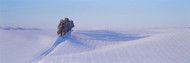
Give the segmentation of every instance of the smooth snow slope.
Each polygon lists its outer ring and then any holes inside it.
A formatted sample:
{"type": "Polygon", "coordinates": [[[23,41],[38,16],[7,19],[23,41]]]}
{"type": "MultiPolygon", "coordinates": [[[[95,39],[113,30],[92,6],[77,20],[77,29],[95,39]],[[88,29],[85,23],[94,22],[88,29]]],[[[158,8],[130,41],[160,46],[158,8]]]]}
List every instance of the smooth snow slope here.
{"type": "Polygon", "coordinates": [[[153,28],[151,29],[131,29],[105,30],[107,29],[99,30],[94,30],[90,29],[86,30],[73,30],[75,31],[69,33],[65,36],[63,38],[56,35],[56,30],[0,30],[0,63],[55,63],[189,63],[190,61],[190,54],[189,56],[190,50],[190,36],[189,31],[190,33],[190,28],[181,28],[165,29],[153,28]]]}
{"type": "Polygon", "coordinates": [[[190,29],[188,28],[184,28],[180,29],[150,29],[132,30],[122,31],[113,30],[115,31],[101,30],[77,30],[69,33],[64,37],[59,37],[52,47],[46,51],[41,54],[37,59],[39,59],[34,63],[189,63],[190,61],[190,54],[189,56],[190,50],[190,33],[189,35],[190,29]]]}
{"type": "Polygon", "coordinates": [[[56,33],[56,31],[44,30],[0,30],[0,63],[31,63],[32,59],[38,56],[44,51],[48,49],[55,41],[58,36],[54,33],[56,33]]]}

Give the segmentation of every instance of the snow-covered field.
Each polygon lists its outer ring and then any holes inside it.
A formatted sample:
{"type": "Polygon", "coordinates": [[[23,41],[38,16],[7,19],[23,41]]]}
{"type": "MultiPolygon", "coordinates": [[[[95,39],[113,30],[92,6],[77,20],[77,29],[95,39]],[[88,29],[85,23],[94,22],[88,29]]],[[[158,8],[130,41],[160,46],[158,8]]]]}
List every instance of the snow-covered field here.
{"type": "Polygon", "coordinates": [[[115,30],[103,29],[96,29],[78,30],[74,30],[63,37],[58,37],[60,36],[56,35],[56,30],[50,30],[52,31],[44,30],[0,30],[0,63],[189,63],[190,61],[190,28],[151,28],[147,29],[124,29],[120,30],[116,29],[115,30]]]}

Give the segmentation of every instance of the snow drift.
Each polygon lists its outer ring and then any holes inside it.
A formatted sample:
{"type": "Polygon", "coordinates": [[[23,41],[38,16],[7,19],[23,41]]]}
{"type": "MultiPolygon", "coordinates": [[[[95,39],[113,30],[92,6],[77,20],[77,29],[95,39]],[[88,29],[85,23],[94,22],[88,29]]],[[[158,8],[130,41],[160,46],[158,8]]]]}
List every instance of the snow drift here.
{"type": "Polygon", "coordinates": [[[123,34],[112,32],[113,31],[103,30],[76,30],[77,31],[72,31],[68,32],[65,36],[61,37],[58,37],[58,38],[53,45],[53,46],[39,56],[38,58],[41,58],[47,55],[55,49],[58,49],[55,51],[59,51],[53,54],[54,55],[66,55],[76,53],[85,52],[89,51],[94,50],[103,46],[109,45],[111,44],[120,43],[122,41],[128,41],[138,39],[145,37],[146,36],[138,36],[131,34],[123,34]],[[62,44],[62,46],[57,47],[58,45],[62,43],[63,42],[66,44],[62,44]]]}
{"type": "Polygon", "coordinates": [[[75,31],[67,35],[68,38],[65,38],[64,41],[59,41],[63,43],[61,43],[52,51],[43,58],[38,61],[37,63],[182,63],[188,63],[190,60],[190,55],[187,54],[190,53],[190,46],[188,46],[190,43],[190,34],[187,34],[190,30],[186,29],[148,29],[152,31],[151,32],[146,31],[139,33],[135,33],[135,32],[128,34],[123,34],[112,32],[113,31],[101,30],[80,31],[75,31]]]}
{"type": "Polygon", "coordinates": [[[117,30],[90,30],[92,29],[86,30],[75,30],[71,32],[70,32],[63,37],[59,37],[55,35],[56,31],[42,31],[44,30],[38,31],[9,31],[1,30],[1,36],[5,36],[1,39],[1,62],[6,63],[31,63],[29,62],[36,63],[186,63],[190,62],[190,54],[189,56],[190,50],[190,37],[190,33],[189,35],[190,29],[188,28],[182,28],[158,29],[155,28],[151,29],[139,29],[117,30]],[[8,61],[11,60],[13,61],[8,61]]]}

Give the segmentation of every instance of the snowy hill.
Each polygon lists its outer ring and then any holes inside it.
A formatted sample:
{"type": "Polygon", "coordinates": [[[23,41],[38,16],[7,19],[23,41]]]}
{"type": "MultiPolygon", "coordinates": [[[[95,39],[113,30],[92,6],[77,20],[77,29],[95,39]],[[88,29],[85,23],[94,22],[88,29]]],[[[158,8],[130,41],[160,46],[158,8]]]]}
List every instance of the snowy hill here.
{"type": "Polygon", "coordinates": [[[123,41],[127,41],[139,39],[144,37],[146,36],[139,36],[131,34],[124,34],[116,33],[111,31],[105,30],[89,30],[91,31],[85,30],[78,30],[70,32],[69,33],[62,37],[59,37],[50,49],[49,49],[39,56],[41,57],[45,56],[49,54],[55,49],[58,49],[55,51],[59,51],[52,54],[53,55],[65,55],[77,53],[85,52],[94,50],[100,48],[104,46],[113,44],[120,43],[123,41]],[[63,44],[63,46],[56,47],[60,44],[63,44]]]}
{"type": "Polygon", "coordinates": [[[0,41],[2,45],[1,47],[2,51],[1,53],[2,57],[3,57],[1,61],[4,63],[30,63],[28,62],[37,63],[186,63],[190,62],[190,55],[187,53],[190,53],[190,37],[190,33],[189,35],[190,29],[188,28],[184,28],[162,29],[157,29],[151,28],[153,29],[138,29],[116,30],[94,30],[90,29],[86,30],[74,30],[63,37],[59,37],[55,35],[56,31],[6,31],[1,31],[1,35],[4,36],[0,41]],[[8,61],[12,59],[15,59],[11,61],[8,61]],[[8,37],[12,37],[11,39],[8,37]]]}
{"type": "Polygon", "coordinates": [[[190,34],[187,34],[190,30],[186,29],[181,29],[180,31],[175,29],[170,30],[166,30],[160,29],[162,30],[155,30],[158,32],[148,32],[153,34],[150,35],[142,34],[137,35],[132,33],[130,34],[122,34],[116,33],[109,31],[101,30],[81,31],[75,31],[70,34],[67,35],[65,39],[61,40],[60,41],[60,36],[56,42],[60,43],[52,50],[52,51],[39,61],[39,63],[182,63],[187,63],[190,61],[188,53],[190,53],[190,47],[187,45],[190,45],[190,38],[189,40],[190,34]],[[61,43],[58,42],[63,42],[61,43]]]}

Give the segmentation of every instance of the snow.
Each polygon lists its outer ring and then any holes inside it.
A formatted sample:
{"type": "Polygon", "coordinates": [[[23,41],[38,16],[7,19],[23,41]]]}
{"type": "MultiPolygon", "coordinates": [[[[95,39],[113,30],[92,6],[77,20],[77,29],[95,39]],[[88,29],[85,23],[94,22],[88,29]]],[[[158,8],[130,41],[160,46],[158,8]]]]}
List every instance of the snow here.
{"type": "Polygon", "coordinates": [[[190,33],[189,35],[190,29],[188,28],[152,28],[150,29],[125,29],[119,30],[115,29],[109,30],[111,29],[100,29],[74,30],[70,32],[63,37],[58,37],[60,36],[56,35],[56,31],[40,30],[27,30],[23,31],[17,30],[0,30],[1,40],[0,39],[1,47],[0,45],[1,51],[0,59],[1,63],[189,63],[190,61],[190,55],[187,53],[190,53],[190,33]]]}
{"type": "Polygon", "coordinates": [[[1,60],[0,63],[27,63],[31,62],[34,57],[39,56],[37,55],[49,48],[53,42],[54,42],[57,37],[57,35],[53,33],[57,33],[56,32],[50,31],[46,32],[48,31],[36,30],[0,30],[0,60],[1,60]]]}

